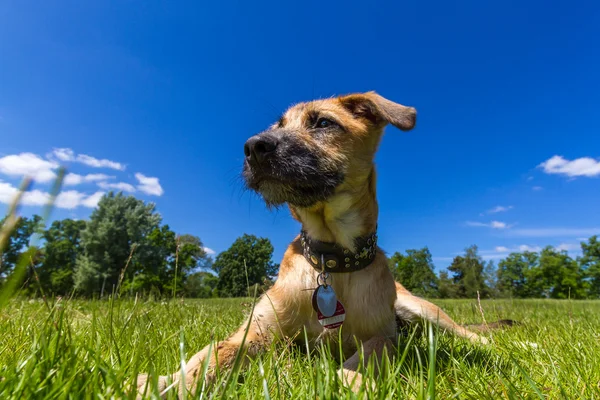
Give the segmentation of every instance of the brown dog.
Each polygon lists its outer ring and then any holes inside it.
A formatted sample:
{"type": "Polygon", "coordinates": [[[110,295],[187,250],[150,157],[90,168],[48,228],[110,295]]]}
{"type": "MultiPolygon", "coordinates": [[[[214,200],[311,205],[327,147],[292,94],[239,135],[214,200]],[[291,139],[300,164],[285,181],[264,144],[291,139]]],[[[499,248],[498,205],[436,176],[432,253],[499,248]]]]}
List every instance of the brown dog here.
{"type": "MultiPolygon", "coordinates": [[[[243,175],[248,187],[260,194],[269,207],[287,203],[294,218],[302,224],[302,232],[289,246],[282,260],[278,277],[272,288],[260,298],[251,316],[232,336],[212,347],[208,346],[191,358],[183,370],[172,375],[173,382],[179,381],[178,390],[195,389],[198,379],[202,379],[204,362],[208,362],[208,382],[212,379],[217,365],[221,368],[231,367],[239,351],[243,350],[245,356],[254,357],[276,339],[293,337],[304,329],[312,345],[326,341],[337,341],[340,328],[344,355],[349,358],[343,364],[342,378],[355,389],[361,384],[357,343],[361,344],[365,363],[371,355],[378,356],[397,339],[397,320],[413,322],[426,320],[473,342],[488,343],[486,339],[457,324],[437,306],[410,293],[399,283],[395,282],[384,254],[375,244],[378,213],[374,159],[384,128],[389,123],[406,132],[415,126],[416,110],[390,101],[373,92],[296,104],[290,108],[273,126],[246,141],[243,175]]],[[[142,391],[148,378],[144,375],[138,378],[138,389],[142,391]]],[[[164,388],[168,380],[162,376],[159,383],[164,388]]]]}

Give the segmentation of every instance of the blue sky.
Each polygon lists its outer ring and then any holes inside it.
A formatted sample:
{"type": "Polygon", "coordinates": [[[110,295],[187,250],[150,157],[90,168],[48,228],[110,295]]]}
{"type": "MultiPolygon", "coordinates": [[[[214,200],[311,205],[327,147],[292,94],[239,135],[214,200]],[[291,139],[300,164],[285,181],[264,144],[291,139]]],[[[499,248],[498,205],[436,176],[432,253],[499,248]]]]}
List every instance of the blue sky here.
{"type": "Polygon", "coordinates": [[[428,245],[439,269],[470,244],[477,244],[485,258],[495,259],[514,249],[551,245],[571,250],[575,256],[578,240],[600,232],[598,200],[600,193],[600,46],[600,3],[584,2],[570,8],[555,2],[382,2],[369,4],[346,2],[246,2],[68,1],[40,2],[4,1],[0,8],[0,202],[7,202],[24,172],[39,178],[22,213],[38,212],[56,165],[65,164],[73,175],[54,217],[87,217],[101,192],[117,187],[156,204],[166,223],[178,232],[198,235],[213,251],[223,251],[243,232],[269,237],[274,244],[276,262],[299,229],[286,210],[268,212],[258,197],[243,191],[240,176],[245,139],[267,127],[287,107],[296,102],[352,92],[375,90],[387,98],[418,109],[417,128],[407,133],[388,127],[377,157],[381,247],[390,252],[428,245]]]}

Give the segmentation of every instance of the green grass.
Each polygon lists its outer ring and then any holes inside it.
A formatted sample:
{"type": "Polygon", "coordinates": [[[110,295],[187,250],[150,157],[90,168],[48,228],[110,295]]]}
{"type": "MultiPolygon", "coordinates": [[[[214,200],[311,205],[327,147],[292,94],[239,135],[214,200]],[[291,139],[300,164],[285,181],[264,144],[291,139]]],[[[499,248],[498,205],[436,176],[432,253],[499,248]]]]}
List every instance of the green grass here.
{"type": "MultiPolygon", "coordinates": [[[[0,311],[0,399],[83,398],[93,399],[124,398],[124,382],[132,382],[138,372],[154,371],[164,375],[176,371],[181,363],[180,342],[183,338],[185,357],[189,357],[212,340],[222,339],[240,324],[252,305],[250,299],[217,299],[213,300],[175,300],[164,302],[124,300],[112,301],[62,301],[47,305],[41,301],[13,300],[0,311]]],[[[432,331],[401,338],[395,359],[384,367],[376,382],[376,390],[368,394],[369,398],[404,398],[474,399],[491,398],[600,399],[600,301],[495,300],[482,302],[487,322],[507,317],[521,321],[524,325],[493,333],[493,344],[487,348],[475,347],[463,340],[432,331]],[[538,348],[522,347],[516,342],[537,342],[538,348]]],[[[256,360],[244,372],[222,373],[220,385],[202,398],[247,398],[294,399],[365,398],[364,393],[356,395],[339,386],[336,376],[337,365],[327,355],[325,350],[307,355],[298,347],[279,343],[256,360]]],[[[435,301],[460,323],[481,323],[481,314],[475,300],[443,300],[435,301]]]]}

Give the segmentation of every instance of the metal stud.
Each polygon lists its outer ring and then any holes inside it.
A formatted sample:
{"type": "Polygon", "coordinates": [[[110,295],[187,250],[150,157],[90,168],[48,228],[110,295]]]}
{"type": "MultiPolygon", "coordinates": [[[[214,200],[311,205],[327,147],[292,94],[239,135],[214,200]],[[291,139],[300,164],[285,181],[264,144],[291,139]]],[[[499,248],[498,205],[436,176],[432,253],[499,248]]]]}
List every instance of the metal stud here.
{"type": "Polygon", "coordinates": [[[345,261],[347,264],[350,260],[350,258],[346,257],[345,260],[345,261]]]}
{"type": "Polygon", "coordinates": [[[358,266],[359,264],[358,260],[357,262],[356,260],[355,265],[358,266]]]}
{"type": "Polygon", "coordinates": [[[346,264],[345,266],[346,268],[350,268],[351,265],[350,264],[346,264]]]}
{"type": "Polygon", "coordinates": [[[367,242],[370,246],[372,244],[372,240],[370,239],[368,239],[367,242]]]}
{"type": "Polygon", "coordinates": [[[335,260],[329,260],[326,262],[326,266],[329,268],[334,268],[338,265],[337,264],[335,260]]]}
{"type": "Polygon", "coordinates": [[[311,261],[314,265],[317,265],[318,264],[318,260],[316,256],[315,255],[311,255],[310,257],[311,261]]]}
{"type": "Polygon", "coordinates": [[[344,249],[344,253],[345,255],[349,254],[349,253],[348,249],[344,249]]]}

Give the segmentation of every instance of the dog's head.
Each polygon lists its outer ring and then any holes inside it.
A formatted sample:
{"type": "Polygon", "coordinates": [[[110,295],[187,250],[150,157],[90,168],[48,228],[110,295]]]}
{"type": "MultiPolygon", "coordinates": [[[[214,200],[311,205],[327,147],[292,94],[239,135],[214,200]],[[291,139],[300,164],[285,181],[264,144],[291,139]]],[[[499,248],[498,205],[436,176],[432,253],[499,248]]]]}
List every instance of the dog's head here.
{"type": "Polygon", "coordinates": [[[358,184],[370,174],[372,164],[384,127],[389,123],[405,131],[413,129],[416,119],[416,110],[390,101],[373,92],[368,92],[297,104],[287,110],[281,118],[265,131],[248,139],[244,147],[245,158],[243,170],[243,176],[248,187],[262,195],[268,205],[279,205],[285,203],[297,207],[310,207],[327,199],[346,186],[351,187],[358,184]]]}

